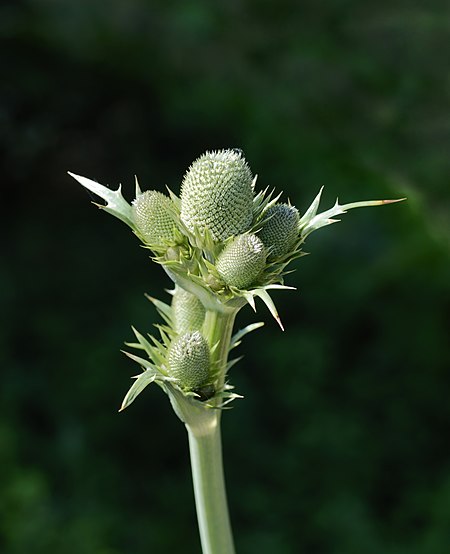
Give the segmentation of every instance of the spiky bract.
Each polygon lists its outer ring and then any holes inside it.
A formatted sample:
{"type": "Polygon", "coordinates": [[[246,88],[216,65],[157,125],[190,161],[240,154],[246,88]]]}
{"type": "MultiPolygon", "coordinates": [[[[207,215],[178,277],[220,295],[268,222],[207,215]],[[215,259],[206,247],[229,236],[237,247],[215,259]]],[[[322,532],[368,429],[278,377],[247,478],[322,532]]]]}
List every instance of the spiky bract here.
{"type": "Polygon", "coordinates": [[[207,383],[209,377],[210,359],[210,353],[207,341],[199,331],[194,331],[183,334],[174,339],[170,347],[168,354],[168,363],[170,376],[175,378],[178,382],[181,388],[187,390],[194,390],[201,387],[207,383]]]}
{"type": "Polygon", "coordinates": [[[193,232],[196,227],[201,231],[208,228],[214,240],[221,241],[231,236],[243,233],[251,227],[253,215],[253,199],[252,176],[251,171],[240,151],[236,150],[222,150],[214,152],[207,152],[195,161],[188,170],[184,178],[181,189],[181,219],[188,229],[193,232]]]}
{"type": "Polygon", "coordinates": [[[172,300],[172,314],[174,329],[177,333],[182,334],[190,331],[201,330],[205,316],[205,309],[198,297],[186,291],[180,287],[177,287],[172,300]]]}
{"type": "Polygon", "coordinates": [[[269,258],[277,258],[289,253],[299,236],[299,213],[297,209],[289,204],[281,203],[277,203],[267,209],[263,216],[265,220],[261,229],[258,235],[268,250],[269,258]]]}
{"type": "Polygon", "coordinates": [[[159,192],[149,190],[139,195],[134,201],[132,207],[132,213],[134,222],[138,231],[146,243],[150,245],[161,245],[173,238],[174,230],[174,221],[172,215],[173,207],[171,199],[159,192]]]}
{"type": "Polygon", "coordinates": [[[217,260],[216,267],[220,276],[227,285],[241,289],[245,289],[252,284],[264,268],[266,260],[266,250],[264,245],[260,238],[253,234],[245,234],[237,237],[224,248],[217,260]]]}

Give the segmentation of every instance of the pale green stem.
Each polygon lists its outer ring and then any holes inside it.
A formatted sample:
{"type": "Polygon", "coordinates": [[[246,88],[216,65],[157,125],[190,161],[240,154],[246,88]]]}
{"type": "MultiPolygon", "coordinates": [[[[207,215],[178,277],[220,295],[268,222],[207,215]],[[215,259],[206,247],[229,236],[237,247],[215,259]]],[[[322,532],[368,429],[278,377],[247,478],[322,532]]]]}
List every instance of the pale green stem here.
{"type": "MultiPolygon", "coordinates": [[[[204,411],[203,415],[191,423],[186,425],[188,432],[192,472],[197,515],[203,554],[234,554],[233,538],[229,518],[223,469],[220,424],[221,418],[221,409],[210,409],[204,411]]],[[[219,371],[219,391],[224,385],[227,360],[234,320],[238,310],[234,309],[226,313],[207,310],[203,329],[204,335],[212,349],[211,361],[215,369],[219,371]]]]}
{"type": "Polygon", "coordinates": [[[225,313],[211,310],[206,310],[205,320],[203,328],[203,333],[208,342],[210,347],[213,351],[211,357],[211,362],[220,377],[217,388],[220,390],[223,387],[226,375],[226,366],[234,322],[238,309],[230,309],[230,311],[225,313]]]}
{"type": "Polygon", "coordinates": [[[212,416],[204,425],[194,428],[187,426],[188,431],[192,471],[196,508],[203,554],[234,554],[233,540],[228,511],[223,470],[220,425],[220,414],[211,414],[212,416]]]}

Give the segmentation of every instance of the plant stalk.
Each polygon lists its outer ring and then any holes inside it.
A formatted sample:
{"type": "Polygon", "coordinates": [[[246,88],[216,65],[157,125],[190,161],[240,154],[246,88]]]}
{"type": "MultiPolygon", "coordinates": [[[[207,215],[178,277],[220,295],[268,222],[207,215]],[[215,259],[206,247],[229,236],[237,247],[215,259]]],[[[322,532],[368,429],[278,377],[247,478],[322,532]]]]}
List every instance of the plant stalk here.
{"type": "MultiPolygon", "coordinates": [[[[188,432],[194,491],[198,522],[203,554],[235,554],[228,510],[223,467],[220,424],[221,420],[221,409],[210,408],[202,411],[201,415],[186,424],[188,432]]],[[[208,342],[211,349],[211,364],[218,377],[216,385],[218,390],[222,390],[225,382],[227,361],[234,321],[238,310],[237,308],[224,312],[220,312],[213,310],[207,310],[203,330],[204,335],[208,342]]],[[[220,403],[220,397],[216,405],[220,403]]]]}
{"type": "Polygon", "coordinates": [[[228,511],[222,459],[220,423],[220,412],[211,409],[211,417],[205,418],[204,425],[199,425],[194,428],[187,426],[188,434],[195,499],[199,529],[203,554],[235,554],[233,540],[228,511]]]}
{"type": "Polygon", "coordinates": [[[217,386],[217,391],[223,388],[226,376],[226,368],[228,355],[235,317],[239,309],[234,308],[225,313],[207,309],[203,329],[203,333],[209,344],[212,351],[211,360],[211,365],[219,376],[217,386]]]}

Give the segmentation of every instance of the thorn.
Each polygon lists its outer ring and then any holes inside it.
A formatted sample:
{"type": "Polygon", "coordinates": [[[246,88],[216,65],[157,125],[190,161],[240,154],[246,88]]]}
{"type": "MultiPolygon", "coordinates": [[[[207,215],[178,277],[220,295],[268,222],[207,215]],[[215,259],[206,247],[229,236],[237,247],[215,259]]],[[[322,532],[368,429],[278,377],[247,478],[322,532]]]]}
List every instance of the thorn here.
{"type": "Polygon", "coordinates": [[[245,295],[245,299],[246,299],[249,305],[250,305],[254,312],[256,312],[256,307],[254,298],[252,294],[250,293],[245,295]]]}
{"type": "Polygon", "coordinates": [[[278,316],[275,318],[280,327],[282,331],[286,331],[285,330],[281,321],[280,317],[278,316]]]}
{"type": "Polygon", "coordinates": [[[118,413],[120,413],[124,411],[126,409],[127,405],[125,403],[126,398],[125,397],[118,411],[118,413]]]}
{"type": "Polygon", "coordinates": [[[144,295],[147,299],[153,303],[156,299],[148,294],[146,293],[144,293],[144,295]]]}
{"type": "Polygon", "coordinates": [[[135,193],[136,197],[140,195],[142,192],[142,191],[139,184],[138,179],[136,174],[135,177],[135,193]]]}
{"type": "Polygon", "coordinates": [[[403,201],[406,201],[407,199],[405,196],[404,198],[388,200],[381,200],[380,203],[383,204],[388,204],[395,203],[403,201]]]}

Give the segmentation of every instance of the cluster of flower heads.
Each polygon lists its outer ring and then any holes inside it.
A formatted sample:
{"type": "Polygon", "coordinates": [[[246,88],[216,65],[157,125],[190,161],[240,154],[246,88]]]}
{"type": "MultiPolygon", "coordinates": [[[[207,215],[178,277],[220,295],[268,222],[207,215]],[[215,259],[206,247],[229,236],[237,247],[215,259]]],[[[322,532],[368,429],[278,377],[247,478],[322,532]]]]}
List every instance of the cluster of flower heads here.
{"type": "MultiPolygon", "coordinates": [[[[288,288],[283,283],[286,265],[302,254],[301,246],[310,232],[336,221],[335,216],[355,207],[385,204],[393,201],[371,201],[341,205],[337,202],[330,210],[317,214],[321,192],[302,216],[290,203],[279,202],[280,196],[269,190],[255,191],[256,181],[240,149],[229,149],[205,153],[192,163],[182,180],[180,197],[169,190],[168,195],[152,190],[142,192],[136,180],[136,197],[131,205],[124,200],[120,189],[113,191],[91,180],[71,174],[80,183],[106,201],[106,206],[99,206],[129,225],[142,242],[152,253],[152,258],[163,267],[175,284],[171,305],[152,299],[166,323],[159,326],[161,340],[148,339],[135,331],[138,342],[129,345],[147,352],[149,360],[128,354],[145,369],[130,390],[124,402],[124,407],[130,404],[146,385],[154,380],[169,392],[177,392],[202,400],[209,399],[218,392],[223,395],[225,385],[211,354],[218,344],[208,344],[203,332],[206,311],[230,313],[249,303],[254,309],[256,296],[262,299],[281,326],[280,319],[268,291],[272,289],[288,288]],[[221,378],[222,390],[217,392],[217,383],[221,378]]],[[[231,346],[238,344],[236,337],[231,346]]],[[[243,332],[252,331],[254,325],[243,332]]]]}
{"type": "Polygon", "coordinates": [[[291,259],[295,253],[300,231],[300,219],[298,210],[291,205],[271,200],[272,194],[262,193],[255,195],[255,180],[240,150],[222,150],[204,154],[191,165],[183,179],[180,198],[171,193],[170,197],[155,191],[148,191],[138,194],[132,205],[132,216],[137,235],[156,254],[156,258],[160,263],[173,262],[171,269],[181,275],[200,278],[202,282],[197,283],[225,303],[233,297],[252,288],[280,281],[280,267],[275,273],[273,267],[276,262],[285,262],[287,256],[291,259]]]}
{"type": "Polygon", "coordinates": [[[174,379],[184,392],[193,391],[201,396],[208,396],[215,390],[214,383],[218,373],[211,362],[210,347],[202,334],[205,306],[199,298],[206,299],[206,308],[225,309],[230,304],[236,309],[252,296],[252,291],[264,292],[264,287],[277,284],[281,286],[282,272],[288,256],[291,260],[298,252],[300,216],[298,210],[289,204],[276,202],[268,193],[255,195],[255,180],[241,150],[222,150],[206,153],[196,160],[187,171],[182,182],[180,198],[172,193],[168,196],[156,191],[139,192],[133,202],[131,214],[136,233],[144,244],[154,253],[155,260],[163,265],[177,285],[173,293],[172,304],[165,314],[171,318],[165,331],[168,341],[164,365],[168,376],[174,379]],[[190,284],[187,291],[182,286],[190,284]]]}

